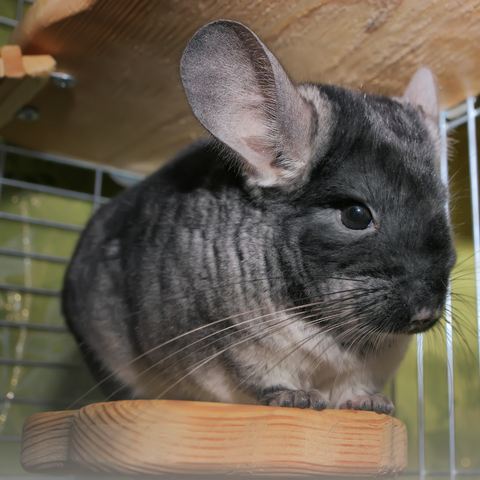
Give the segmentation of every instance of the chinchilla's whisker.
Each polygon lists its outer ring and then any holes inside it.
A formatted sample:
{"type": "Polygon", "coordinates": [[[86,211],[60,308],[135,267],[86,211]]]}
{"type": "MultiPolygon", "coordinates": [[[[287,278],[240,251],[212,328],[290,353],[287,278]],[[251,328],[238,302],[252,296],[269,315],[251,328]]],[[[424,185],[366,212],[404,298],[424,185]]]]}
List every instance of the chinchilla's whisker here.
{"type": "MultiPolygon", "coordinates": [[[[340,341],[340,343],[352,333],[353,333],[354,329],[351,329],[344,333],[346,333],[345,337],[341,337],[339,341],[339,339],[340,335],[334,339],[334,344],[338,344],[340,341]]],[[[316,364],[314,368],[313,366],[313,371],[315,371],[323,361],[323,357],[322,356],[319,360],[315,360],[310,364],[309,369],[315,364],[316,364]]],[[[356,323],[357,323],[357,329],[361,327],[358,327],[358,323],[366,316],[362,315],[352,314],[356,323]]],[[[370,302],[368,306],[369,306],[375,303],[373,302],[374,301],[370,302]]]]}
{"type": "MultiPolygon", "coordinates": [[[[323,302],[314,302],[316,303],[302,305],[266,314],[259,317],[255,317],[229,326],[221,330],[217,331],[205,336],[178,350],[156,363],[150,366],[138,375],[139,377],[161,363],[184,350],[189,348],[193,345],[202,342],[206,339],[221,334],[228,330],[235,330],[229,336],[240,333],[242,330],[238,331],[238,326],[245,325],[273,315],[277,315],[314,306],[323,305],[323,302]]],[[[350,289],[342,291],[338,293],[360,290],[361,294],[345,297],[346,300],[353,300],[366,291],[367,289],[350,289]]],[[[123,385],[110,394],[106,399],[107,400],[123,389],[125,385],[123,385]]],[[[202,347],[205,348],[219,341],[223,341],[226,337],[222,337],[202,347]]],[[[323,310],[326,313],[332,313],[323,306],[314,310],[319,312],[323,310]]],[[[150,350],[144,354],[150,353],[157,348],[167,345],[165,344],[150,350]]],[[[278,320],[274,318],[267,321],[263,320],[268,323],[276,321],[278,320]]],[[[181,337],[177,337],[169,342],[171,342],[179,339],[181,337]]],[[[187,355],[189,355],[196,353],[195,351],[187,355]]],[[[339,308],[340,312],[343,309],[339,308]]],[[[312,315],[308,318],[314,317],[312,315]]],[[[139,356],[135,359],[138,360],[139,356]]]]}
{"type": "MultiPolygon", "coordinates": [[[[290,347],[291,351],[265,372],[264,375],[268,375],[270,373],[279,365],[291,356],[296,351],[313,339],[319,335],[325,335],[325,334],[338,329],[338,325],[327,325],[329,328],[325,330],[322,330],[314,332],[298,343],[294,341],[294,340],[287,345],[284,345],[279,349],[282,350],[290,347]]],[[[254,375],[249,376],[251,377],[247,377],[236,386],[234,390],[236,390],[254,375]]],[[[348,321],[342,323],[342,327],[351,322],[355,322],[357,320],[353,318],[348,321]]],[[[309,325],[317,325],[323,323],[320,319],[318,321],[310,323],[309,325]]],[[[316,350],[316,348],[323,339],[322,338],[311,350],[312,352],[316,350]]],[[[300,365],[304,362],[300,360],[299,365],[300,365]]],[[[308,353],[304,358],[304,360],[308,355],[308,353]]],[[[319,355],[323,355],[323,351],[322,353],[319,355]]],[[[300,320],[304,320],[304,318],[300,320]]]]}
{"type": "MultiPolygon", "coordinates": [[[[267,281],[277,278],[275,277],[265,277],[263,278],[256,278],[230,283],[223,283],[211,284],[210,288],[214,289],[225,286],[233,286],[246,283],[250,283],[253,281],[267,281]]],[[[251,310],[246,312],[233,315],[218,321],[226,320],[257,311],[265,310],[273,306],[280,306],[284,304],[283,300],[282,302],[274,303],[251,310]]],[[[347,277],[317,277],[324,279],[335,279],[353,282],[356,281],[361,282],[360,280],[347,277]]],[[[333,295],[355,291],[355,288],[346,288],[348,289],[333,290],[328,294],[333,295]]],[[[177,294],[174,296],[168,297],[160,296],[160,300],[164,301],[175,298],[181,294],[177,294]]],[[[310,297],[299,297],[294,299],[295,302],[299,302],[310,299],[310,297]]],[[[141,314],[141,311],[135,311],[128,314],[129,317],[141,314]]],[[[359,287],[358,290],[369,290],[364,287],[359,287]]],[[[316,276],[312,275],[310,278],[315,281],[316,276]]],[[[181,296],[187,298],[190,294],[183,295],[181,296]]],[[[282,277],[278,277],[279,280],[282,277]]]]}
{"type": "MultiPolygon", "coordinates": [[[[68,407],[71,408],[98,387],[124,369],[158,349],[162,348],[180,339],[209,327],[253,313],[261,311],[272,307],[270,306],[266,306],[226,317],[202,326],[184,333],[173,338],[144,352],[125,364],[124,364],[109,374],[87,391],[73,403],[68,407]]],[[[260,316],[235,324],[238,325],[254,322],[262,318],[311,307],[323,304],[325,302],[313,302],[308,304],[304,304],[274,312],[270,312],[260,316]]],[[[339,290],[333,293],[335,294],[352,292],[357,289],[351,289],[339,290]]],[[[368,289],[363,288],[359,288],[358,291],[368,291],[368,289]]],[[[117,393],[125,387],[123,386],[114,392],[117,393]]],[[[111,393],[108,397],[109,399],[115,394],[111,393]]],[[[230,326],[226,329],[235,328],[235,326],[230,326]]],[[[216,331],[212,336],[218,334],[216,331]]]]}
{"type": "MultiPolygon", "coordinates": [[[[342,368],[345,362],[345,356],[343,356],[341,362],[340,368],[337,371],[333,385],[332,390],[334,390],[336,386],[342,372],[342,368]]],[[[349,331],[345,332],[345,336],[341,339],[335,339],[334,343],[332,344],[337,344],[339,340],[341,342],[346,339],[350,335],[355,332],[358,336],[358,328],[352,327],[349,331]]],[[[362,326],[362,328],[360,328],[360,336],[363,329],[368,328],[370,327],[367,324],[366,326],[362,326]]],[[[321,365],[322,361],[320,361],[315,367],[315,371],[321,365]]],[[[347,350],[348,353],[352,347],[351,345],[347,350]]]]}
{"type": "MultiPolygon", "coordinates": [[[[278,322],[277,318],[268,322],[276,321],[275,325],[269,327],[265,327],[261,324],[262,330],[254,333],[238,342],[232,344],[227,346],[224,350],[225,351],[241,343],[245,340],[253,339],[262,336],[266,334],[270,334],[278,332],[291,325],[296,322],[303,321],[308,317],[302,317],[296,318],[288,318],[278,322]]],[[[338,315],[333,315],[317,321],[315,323],[322,323],[336,317],[338,315]]],[[[161,374],[157,374],[154,378],[149,381],[147,385],[151,383],[151,382],[161,374]]],[[[336,324],[335,326],[331,326],[331,331],[339,327],[336,324]]],[[[182,360],[178,360],[173,366],[177,365],[182,360]]],[[[192,355],[198,352],[194,351],[187,355],[192,355]]],[[[176,352],[170,356],[174,356],[177,352],[176,352]]],[[[312,314],[311,317],[315,317],[312,314]]],[[[154,366],[157,366],[159,362],[154,366]]],[[[207,346],[200,348],[202,349],[207,346]]],[[[163,384],[168,382],[164,382],[163,384]]]]}
{"type": "Polygon", "coordinates": [[[465,271],[458,274],[451,278],[452,285],[455,285],[461,282],[467,282],[465,281],[474,282],[475,280],[475,271],[472,266],[472,271],[470,272],[465,272],[465,271]]]}
{"type": "MultiPolygon", "coordinates": [[[[207,278],[204,279],[209,281],[210,287],[212,290],[221,288],[241,285],[259,282],[268,282],[274,280],[281,280],[285,278],[282,276],[274,276],[270,277],[257,277],[244,279],[234,282],[213,282],[207,278]]],[[[363,280],[355,278],[343,277],[321,276],[312,274],[309,278],[312,280],[320,279],[325,280],[331,280],[329,279],[363,283],[363,280]]],[[[180,292],[179,293],[166,295],[160,295],[159,298],[164,302],[175,299],[186,297],[190,295],[189,293],[185,294],[180,292]]],[[[137,311],[129,313],[129,316],[140,314],[142,312],[137,311]]],[[[308,297],[300,297],[296,301],[308,300],[308,297]]],[[[259,310],[264,309],[269,307],[260,307],[259,310]]],[[[294,289],[294,291],[302,291],[299,289],[294,289]]]]}
{"type": "MultiPolygon", "coordinates": [[[[183,333],[148,350],[137,356],[133,359],[119,367],[93,386],[67,408],[70,409],[76,404],[85,398],[90,393],[108,380],[113,377],[124,369],[158,349],[162,348],[178,340],[210,327],[239,317],[270,308],[270,306],[266,306],[226,317],[216,321],[201,326],[183,333]]],[[[288,311],[317,305],[323,302],[312,302],[314,303],[289,308],[283,311],[288,311]]],[[[257,320],[264,317],[277,314],[277,312],[271,312],[264,315],[245,321],[249,322],[257,320]]]]}
{"type": "MultiPolygon", "coordinates": [[[[340,343],[358,328],[358,316],[354,316],[351,321],[346,323],[353,323],[354,325],[347,330],[339,333],[336,337],[332,335],[330,344],[322,351],[320,355],[312,361],[307,369],[313,372],[322,364],[325,359],[325,356],[329,350],[340,343]]],[[[320,339],[317,343],[315,347],[317,347],[324,339],[320,339]]],[[[302,361],[302,364],[308,357],[307,353],[302,361]]]]}
{"type": "Polygon", "coordinates": [[[452,290],[451,295],[453,300],[457,300],[462,302],[463,304],[468,305],[475,305],[476,303],[476,296],[474,295],[464,293],[460,291],[454,290],[452,290]]]}
{"type": "Polygon", "coordinates": [[[452,306],[444,311],[451,316],[454,321],[452,321],[452,326],[456,328],[464,329],[473,336],[477,336],[477,332],[473,325],[470,324],[468,319],[462,311],[454,306],[452,306]]]}
{"type": "MultiPolygon", "coordinates": [[[[444,314],[434,327],[427,332],[425,332],[427,341],[432,336],[441,334],[444,342],[447,334],[446,329],[447,322],[445,315],[449,313],[452,317],[451,327],[455,336],[453,340],[460,341],[464,348],[459,349],[456,354],[462,353],[467,363],[474,362],[470,365],[476,366],[476,352],[473,351],[469,341],[464,331],[465,328],[471,337],[471,342],[477,344],[477,332],[472,326],[468,324],[466,318],[460,319],[460,316],[451,311],[446,310],[444,314]]],[[[432,344],[443,356],[444,353],[444,349],[439,347],[438,343],[434,341],[432,344]]]]}
{"type": "Polygon", "coordinates": [[[464,329],[466,329],[468,333],[470,333],[472,341],[474,339],[476,344],[477,340],[477,333],[471,329],[467,328],[464,324],[463,327],[457,320],[452,323],[452,329],[456,336],[456,339],[461,341],[464,346],[469,353],[471,358],[475,358],[476,355],[472,349],[470,345],[467,337],[465,334],[464,329]]]}
{"type": "MultiPolygon", "coordinates": [[[[221,334],[229,330],[233,330],[233,331],[200,347],[200,348],[188,353],[180,360],[171,365],[172,368],[179,363],[186,357],[191,356],[213,345],[218,342],[223,341],[227,338],[244,332],[248,327],[240,330],[236,327],[256,321],[263,317],[256,317],[239,323],[231,325],[221,330],[214,332],[199,339],[175,351],[171,354],[154,363],[136,376],[139,377],[151,370],[158,367],[162,363],[197,344],[203,342],[207,339],[221,334]]],[[[262,321],[262,325],[258,325],[262,327],[266,324],[275,322],[275,327],[292,319],[292,323],[300,319],[293,317],[289,317],[279,322],[277,318],[262,321]]],[[[122,386],[110,395],[109,398],[119,392],[119,391],[125,387],[122,386]]],[[[147,386],[160,375],[159,373],[147,383],[144,385],[147,386]]],[[[263,329],[261,332],[257,332],[258,335],[264,333],[263,329]]]]}
{"type": "Polygon", "coordinates": [[[325,354],[332,348],[336,345],[340,344],[346,339],[353,333],[362,328],[358,326],[358,315],[353,319],[355,320],[354,325],[345,331],[340,333],[337,337],[332,338],[332,342],[330,344],[322,353],[319,358],[315,359],[312,365],[315,365],[311,368],[312,372],[316,371],[325,360],[325,354]]]}
{"type": "MultiPolygon", "coordinates": [[[[184,380],[189,376],[194,373],[206,364],[213,360],[228,350],[232,345],[230,345],[226,348],[222,349],[196,364],[193,369],[189,370],[186,374],[182,375],[182,377],[170,386],[159,395],[156,398],[158,399],[164,396],[169,391],[184,380]]],[[[235,346],[242,344],[251,339],[247,337],[233,345],[235,346]]],[[[165,381],[162,385],[166,383],[165,381]]]]}
{"type": "Polygon", "coordinates": [[[475,257],[475,250],[473,253],[467,256],[461,261],[456,263],[454,269],[456,270],[467,262],[473,259],[474,261],[475,257]]]}
{"type": "MultiPolygon", "coordinates": [[[[195,372],[202,367],[207,363],[213,360],[231,348],[239,345],[265,332],[256,332],[256,333],[230,345],[213,354],[206,359],[197,363],[194,368],[190,370],[172,385],[165,390],[158,396],[155,398],[159,398],[163,396],[170,390],[187,378],[187,377],[195,372]]],[[[274,331],[277,327],[276,326],[270,328],[274,331]]],[[[281,329],[286,327],[280,327],[281,329]]],[[[294,320],[294,322],[298,320],[294,320]]],[[[168,382],[164,382],[163,384],[168,382]]]]}
{"type": "MultiPolygon", "coordinates": [[[[347,352],[355,355],[360,349],[366,345],[367,352],[370,341],[378,331],[374,326],[366,324],[362,326],[357,336],[347,348],[347,352]]],[[[339,369],[336,375],[333,388],[335,388],[340,377],[341,370],[339,369]]],[[[364,373],[365,371],[367,356],[365,353],[364,357],[363,368],[364,373]]],[[[342,367],[345,361],[345,356],[342,360],[342,367]]],[[[347,374],[350,373],[351,367],[348,370],[347,374]]]]}

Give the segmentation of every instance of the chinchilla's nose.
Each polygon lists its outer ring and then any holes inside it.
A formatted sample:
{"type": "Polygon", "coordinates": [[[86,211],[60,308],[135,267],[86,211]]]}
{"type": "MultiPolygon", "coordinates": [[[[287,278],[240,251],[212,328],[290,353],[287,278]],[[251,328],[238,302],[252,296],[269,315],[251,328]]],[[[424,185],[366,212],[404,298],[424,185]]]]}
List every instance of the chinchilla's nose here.
{"type": "Polygon", "coordinates": [[[423,308],[417,311],[412,317],[410,323],[410,327],[408,333],[420,333],[425,331],[432,327],[438,320],[441,315],[440,309],[434,310],[427,308],[423,308]]]}
{"type": "Polygon", "coordinates": [[[433,326],[442,315],[445,303],[446,289],[441,281],[434,282],[432,279],[404,278],[398,284],[397,292],[402,303],[402,308],[405,321],[404,326],[407,333],[411,334],[424,332],[433,326]]]}

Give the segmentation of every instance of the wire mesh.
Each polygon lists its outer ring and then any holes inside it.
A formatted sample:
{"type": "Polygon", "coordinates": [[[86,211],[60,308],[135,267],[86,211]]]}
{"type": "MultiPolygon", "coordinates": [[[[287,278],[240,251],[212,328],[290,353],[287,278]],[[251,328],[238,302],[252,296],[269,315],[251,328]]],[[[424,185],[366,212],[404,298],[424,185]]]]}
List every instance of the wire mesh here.
{"type": "MultiPolygon", "coordinates": [[[[0,202],[7,187],[16,191],[37,192],[55,197],[60,197],[91,204],[91,214],[103,203],[108,202],[109,198],[102,195],[102,186],[105,174],[112,174],[136,181],[138,177],[117,170],[6,145],[0,145],[0,202]],[[66,165],[79,169],[93,171],[92,193],[83,193],[29,182],[13,181],[5,177],[5,169],[9,155],[26,156],[40,161],[66,165]]],[[[457,469],[456,458],[456,450],[455,411],[454,358],[454,340],[453,319],[450,313],[451,299],[449,294],[447,305],[445,345],[447,361],[447,374],[445,379],[448,390],[448,466],[448,470],[433,470],[427,466],[428,449],[425,440],[425,362],[424,335],[417,335],[416,353],[417,397],[418,419],[416,444],[418,451],[418,469],[413,469],[407,472],[407,476],[417,476],[421,479],[432,476],[453,478],[466,475],[475,476],[480,475],[480,471],[473,469],[457,469]]],[[[456,109],[460,111],[467,110],[467,113],[453,118],[451,112],[443,112],[440,118],[440,129],[443,146],[440,169],[443,181],[448,182],[449,168],[446,151],[447,135],[449,131],[464,124],[468,125],[471,193],[476,278],[480,278],[478,270],[479,260],[478,190],[475,121],[480,112],[475,107],[475,98],[467,99],[466,109],[456,109]]],[[[0,355],[0,367],[51,369],[59,371],[76,371],[83,368],[79,361],[67,364],[46,359],[34,360],[15,355],[9,357],[0,355]]],[[[72,223],[59,222],[55,219],[41,218],[8,212],[0,210],[0,221],[4,220],[23,225],[37,225],[53,230],[64,230],[71,231],[78,235],[83,226],[72,223]]],[[[71,398],[46,399],[34,396],[16,396],[4,388],[2,392],[8,392],[0,400],[0,412],[8,411],[5,405],[33,405],[38,408],[63,408],[69,404],[71,398]]],[[[26,248],[20,249],[10,248],[0,245],[0,266],[3,259],[16,258],[25,261],[39,261],[66,266],[69,256],[36,252],[26,248]]],[[[0,318],[0,327],[10,331],[39,331],[50,335],[61,334],[68,335],[66,327],[62,324],[51,325],[34,323],[27,318],[22,320],[0,318]]],[[[56,297],[59,293],[58,289],[41,287],[28,283],[26,276],[24,284],[0,283],[0,291],[6,291],[12,295],[31,294],[56,297]]],[[[4,435],[0,433],[1,444],[19,442],[20,435],[4,435]]],[[[479,282],[476,282],[477,304],[479,300],[479,282]]],[[[14,376],[14,371],[8,371],[9,376],[14,376]]],[[[3,380],[7,373],[4,369],[3,380]]],[[[477,313],[477,324],[480,326],[477,313]]],[[[402,390],[397,395],[402,396],[402,390]]]]}
{"type": "MultiPolygon", "coordinates": [[[[21,425],[28,415],[40,411],[65,408],[91,385],[91,380],[84,366],[68,331],[61,318],[58,300],[59,289],[37,284],[39,276],[32,271],[32,261],[45,266],[47,273],[57,266],[61,269],[54,274],[60,281],[77,238],[89,216],[100,206],[109,201],[108,184],[112,184],[112,178],[130,183],[140,180],[140,176],[114,169],[7,145],[0,145],[0,389],[0,443],[0,476],[4,475],[2,453],[8,445],[19,445],[21,425]],[[12,179],[16,170],[11,166],[28,160],[34,166],[28,174],[35,179],[35,165],[42,163],[44,171],[46,164],[65,166],[74,177],[80,172],[92,172],[91,193],[79,192],[49,185],[51,178],[37,175],[39,181],[26,182],[12,179]],[[68,397],[45,393],[36,377],[43,378],[50,377],[50,385],[60,382],[67,376],[83,385],[80,390],[68,392],[68,397]],[[63,216],[76,223],[55,220],[55,210],[48,206],[64,200],[74,210],[81,205],[84,219],[79,223],[77,218],[68,211],[63,216]],[[47,346],[66,343],[65,351],[75,349],[72,355],[58,355],[46,348],[43,356],[29,348],[29,344],[37,348],[43,347],[28,341],[35,335],[47,346]],[[61,248],[48,238],[50,233],[63,232],[75,235],[69,239],[70,252],[62,254],[61,248]],[[46,298],[49,306],[45,315],[40,317],[35,313],[39,310],[34,299],[46,298]],[[40,228],[46,240],[41,244],[30,231],[30,227],[40,228]],[[33,209],[32,205],[41,201],[51,201],[44,209],[33,209]],[[22,282],[4,281],[18,277],[18,271],[23,271],[22,282]],[[61,340],[46,340],[46,336],[59,336],[63,336],[61,340]],[[11,261],[23,262],[13,268],[11,261]],[[40,247],[49,246],[45,251],[35,251],[40,247]],[[29,205],[30,209],[21,207],[22,202],[29,205]],[[17,208],[17,212],[8,211],[8,207],[17,208]],[[47,315],[55,316],[55,321],[51,322],[47,315]],[[13,411],[19,406],[23,411],[13,411]],[[34,373],[40,371],[47,372],[43,374],[34,373]]],[[[123,190],[119,185],[113,193],[123,190]]]]}

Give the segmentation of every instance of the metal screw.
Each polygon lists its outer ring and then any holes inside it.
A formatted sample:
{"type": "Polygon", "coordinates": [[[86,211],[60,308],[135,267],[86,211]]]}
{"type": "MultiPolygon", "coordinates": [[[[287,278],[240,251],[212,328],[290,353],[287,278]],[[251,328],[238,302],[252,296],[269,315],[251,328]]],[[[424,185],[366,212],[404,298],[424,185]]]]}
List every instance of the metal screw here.
{"type": "Polygon", "coordinates": [[[28,122],[37,120],[39,117],[39,113],[38,109],[28,106],[26,106],[21,108],[21,109],[17,111],[16,116],[19,119],[23,121],[27,121],[28,122]]]}
{"type": "Polygon", "coordinates": [[[58,72],[53,72],[50,77],[51,82],[56,86],[65,89],[69,88],[73,88],[76,84],[77,83],[77,79],[73,76],[69,74],[58,72]]]}

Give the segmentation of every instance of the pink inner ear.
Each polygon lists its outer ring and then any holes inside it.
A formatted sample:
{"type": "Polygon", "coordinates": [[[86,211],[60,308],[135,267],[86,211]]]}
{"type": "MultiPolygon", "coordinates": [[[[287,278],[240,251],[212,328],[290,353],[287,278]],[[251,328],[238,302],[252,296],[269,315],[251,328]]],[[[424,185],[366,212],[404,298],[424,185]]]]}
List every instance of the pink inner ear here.
{"type": "Polygon", "coordinates": [[[237,152],[250,164],[261,171],[268,169],[275,157],[275,150],[274,145],[277,134],[271,120],[265,111],[265,98],[255,92],[256,86],[252,86],[250,92],[239,94],[233,91],[230,97],[231,103],[228,107],[228,116],[216,125],[216,132],[218,137],[237,152]]]}
{"type": "Polygon", "coordinates": [[[266,159],[264,163],[269,164],[274,160],[275,156],[274,148],[271,142],[265,137],[261,135],[256,136],[252,136],[244,138],[244,141],[247,147],[262,157],[266,159]]]}
{"type": "Polygon", "coordinates": [[[422,107],[426,114],[432,117],[437,117],[438,113],[437,98],[435,85],[432,73],[428,68],[421,68],[414,74],[402,98],[409,103],[422,107]]]}

